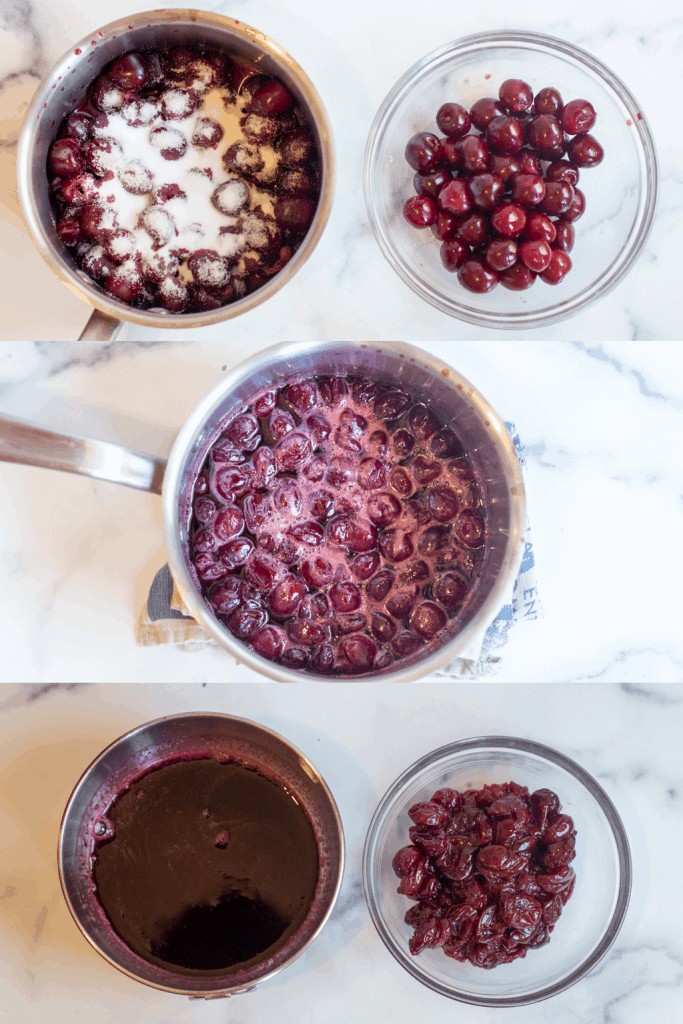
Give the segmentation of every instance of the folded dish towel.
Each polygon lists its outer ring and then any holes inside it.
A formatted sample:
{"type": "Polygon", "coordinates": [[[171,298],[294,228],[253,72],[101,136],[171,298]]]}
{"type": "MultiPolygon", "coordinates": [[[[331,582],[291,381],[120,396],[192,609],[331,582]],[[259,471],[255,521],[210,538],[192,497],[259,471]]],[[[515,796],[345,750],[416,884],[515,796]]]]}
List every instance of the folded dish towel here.
{"type": "MultiPolygon", "coordinates": [[[[528,519],[524,536],[525,548],[520,568],[508,598],[491,624],[456,658],[436,673],[439,678],[471,678],[495,673],[501,662],[503,650],[513,629],[520,624],[535,621],[542,615],[536,576],[536,562],[528,519]]],[[[146,604],[138,619],[136,635],[138,644],[145,646],[172,645],[187,649],[195,649],[216,646],[189,613],[173,580],[169,568],[166,564],[157,572],[151,585],[146,604]]],[[[523,469],[526,463],[525,451],[513,423],[505,423],[523,469]]]]}

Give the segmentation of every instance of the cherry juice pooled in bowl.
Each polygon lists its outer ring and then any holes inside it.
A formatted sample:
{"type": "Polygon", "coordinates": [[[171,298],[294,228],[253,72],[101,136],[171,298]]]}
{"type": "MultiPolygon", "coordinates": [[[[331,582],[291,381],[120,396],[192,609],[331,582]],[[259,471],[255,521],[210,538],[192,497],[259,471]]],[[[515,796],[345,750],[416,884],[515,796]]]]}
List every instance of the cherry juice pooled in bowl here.
{"type": "Polygon", "coordinates": [[[431,409],[408,391],[355,376],[324,376],[264,391],[230,420],[211,447],[194,484],[189,559],[202,594],[218,619],[257,654],[291,669],[338,676],[367,674],[423,658],[453,637],[483,563],[486,528],[483,495],[472,464],[457,436],[431,409]]]}
{"type": "Polygon", "coordinates": [[[58,235],[83,271],[113,297],[138,309],[159,308],[175,313],[215,310],[259,288],[288,263],[309,229],[319,198],[319,158],[306,114],[283,82],[263,75],[220,52],[177,47],[169,50],[124,54],[106,67],[91,85],[80,106],[65,118],[48,155],[48,173],[58,235]]]}

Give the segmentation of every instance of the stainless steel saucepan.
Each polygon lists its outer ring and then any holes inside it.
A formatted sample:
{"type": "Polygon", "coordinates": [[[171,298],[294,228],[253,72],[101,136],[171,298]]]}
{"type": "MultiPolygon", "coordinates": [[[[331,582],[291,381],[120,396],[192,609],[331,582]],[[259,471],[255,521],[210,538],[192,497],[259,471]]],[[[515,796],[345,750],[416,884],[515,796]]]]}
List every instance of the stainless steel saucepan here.
{"type": "Polygon", "coordinates": [[[306,261],[317,244],[329,217],[334,185],[334,154],[329,119],[314,85],[292,56],[264,33],[240,21],[207,11],[184,9],[165,9],[129,15],[93,32],[71,48],[47,74],[27,111],[19,140],[17,163],[18,191],[26,221],[36,245],[49,266],[67,286],[95,309],[81,337],[88,340],[109,340],[117,333],[123,320],[157,328],[194,328],[227,320],[253,308],[278,291],[306,261]],[[288,264],[265,285],[243,298],[214,310],[198,313],[174,314],[162,309],[138,310],[112,297],[94,283],[74,262],[58,236],[49,197],[46,164],[48,151],[63,118],[80,104],[89,86],[104,66],[121,54],[135,50],[175,47],[192,46],[221,50],[258,68],[261,73],[281,78],[308,113],[321,161],[321,189],[317,210],[306,237],[288,264]]]}
{"type": "Polygon", "coordinates": [[[522,557],[525,516],[524,487],[519,462],[504,424],[479,392],[447,364],[413,346],[398,342],[380,344],[356,342],[324,343],[289,342],[266,349],[233,369],[197,406],[179,432],[166,466],[161,459],[112,444],[55,433],[17,420],[0,417],[0,460],[68,471],[115,482],[162,495],[165,536],[170,570],[188,609],[208,635],[249,668],[283,682],[329,678],[291,670],[262,658],[244,645],[215,616],[197,588],[190,569],[188,550],[193,485],[208,451],[226,420],[251,402],[260,390],[319,375],[354,373],[401,386],[431,406],[446,425],[452,426],[475,464],[484,487],[487,512],[487,538],[482,569],[464,613],[461,631],[426,657],[372,675],[386,682],[415,680],[437,670],[463,651],[495,617],[509,591],[522,557]]]}

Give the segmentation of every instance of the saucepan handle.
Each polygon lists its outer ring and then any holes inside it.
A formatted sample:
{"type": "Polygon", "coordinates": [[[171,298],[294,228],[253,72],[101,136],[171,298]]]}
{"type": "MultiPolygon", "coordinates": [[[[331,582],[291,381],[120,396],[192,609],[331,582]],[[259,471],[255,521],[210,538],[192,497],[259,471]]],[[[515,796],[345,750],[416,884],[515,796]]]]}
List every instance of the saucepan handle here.
{"type": "Polygon", "coordinates": [[[122,326],[122,321],[108,315],[97,309],[94,309],[87,322],[78,340],[81,341],[97,341],[102,342],[113,341],[119,333],[122,326]]]}
{"type": "Polygon", "coordinates": [[[161,493],[166,464],[165,460],[109,442],[80,437],[53,431],[12,417],[0,416],[0,461],[64,471],[116,483],[157,494],[161,493]]]}

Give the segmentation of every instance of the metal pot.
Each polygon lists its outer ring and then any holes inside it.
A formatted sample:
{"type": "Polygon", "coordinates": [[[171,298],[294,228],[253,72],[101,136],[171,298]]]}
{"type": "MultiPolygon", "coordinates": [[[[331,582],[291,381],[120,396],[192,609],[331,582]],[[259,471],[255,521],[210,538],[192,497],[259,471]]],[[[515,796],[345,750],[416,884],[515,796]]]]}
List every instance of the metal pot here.
{"type": "Polygon", "coordinates": [[[485,491],[488,539],[481,572],[454,637],[426,657],[415,656],[398,666],[372,676],[387,682],[411,681],[431,673],[461,653],[493,619],[507,596],[521,560],[525,510],[524,487],[519,462],[504,424],[473,386],[442,361],[406,343],[318,343],[290,342],[266,349],[235,368],[199,403],[178,434],[166,467],[162,460],[104,442],[66,436],[0,417],[0,460],[71,471],[163,494],[164,527],[170,570],[190,613],[207,633],[244,665],[277,680],[293,682],[328,677],[305,674],[274,664],[251,651],[216,618],[198,590],[190,569],[188,550],[192,488],[207,453],[225,421],[250,402],[260,390],[317,375],[353,373],[402,386],[430,405],[447,426],[453,427],[476,466],[485,491]]]}
{"type": "Polygon", "coordinates": [[[206,11],[164,9],[130,15],[93,32],[68,51],[47,75],[29,107],[19,139],[17,163],[18,191],[28,227],[39,250],[50,267],[70,289],[96,308],[81,337],[90,340],[111,340],[125,320],[156,328],[194,328],[227,320],[251,309],[278,291],[300,268],[317,245],[329,216],[334,184],[334,159],[330,123],[317,91],[301,67],[278,43],[243,22],[206,11]],[[308,112],[321,160],[321,191],[316,213],[305,239],[288,264],[265,285],[245,297],[216,310],[198,313],[174,314],[164,310],[137,310],[110,296],[78,268],[56,233],[55,221],[49,199],[46,169],[47,152],[63,117],[75,108],[102,67],[122,53],[133,50],[186,45],[217,48],[281,79],[308,112]]]}
{"type": "Polygon", "coordinates": [[[129,977],[159,989],[196,998],[219,998],[247,991],[294,962],[315,939],[332,913],[341,885],[344,863],[343,829],[336,803],[324,780],[303,753],[278,734],[249,720],[216,713],[191,713],[162,718],[139,726],[113,742],[86,769],[69,799],[60,828],[58,851],[60,883],[69,909],[82,934],[106,960],[129,977]],[[284,786],[304,808],[314,830],[319,855],[319,877],[309,912],[299,929],[270,957],[246,969],[219,974],[189,975],[144,960],[130,949],[114,931],[95,894],[92,878],[92,857],[96,824],[115,796],[132,780],[155,766],[181,756],[241,760],[261,770],[263,774],[284,786]]]}

